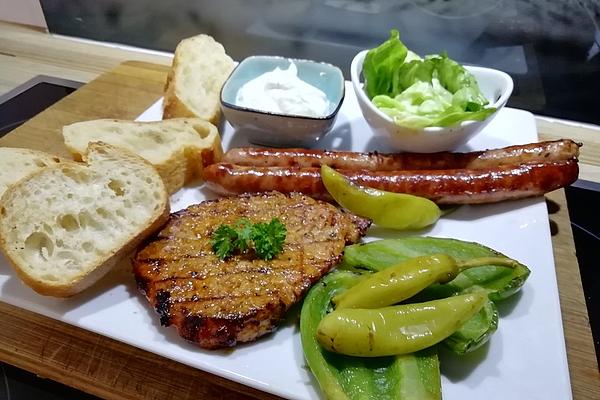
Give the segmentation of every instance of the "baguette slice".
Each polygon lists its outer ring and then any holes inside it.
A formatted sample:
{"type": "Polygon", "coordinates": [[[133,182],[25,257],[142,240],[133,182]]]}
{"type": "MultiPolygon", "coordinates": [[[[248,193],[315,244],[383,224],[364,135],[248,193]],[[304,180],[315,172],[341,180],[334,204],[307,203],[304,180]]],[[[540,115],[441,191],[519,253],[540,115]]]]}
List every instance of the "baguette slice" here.
{"type": "Polygon", "coordinates": [[[35,150],[20,148],[0,147],[0,198],[8,187],[23,178],[47,166],[60,162],[59,158],[55,156],[39,151],[35,150]]]}
{"type": "Polygon", "coordinates": [[[86,156],[87,164],[67,162],[47,167],[9,187],[0,201],[0,246],[22,280],[40,294],[61,297],[68,297],[86,289],[108,272],[121,258],[131,252],[143,239],[163,225],[169,214],[168,196],[161,178],[153,167],[143,159],[125,150],[101,143],[91,143],[86,156]]]}
{"type": "Polygon", "coordinates": [[[171,69],[167,78],[164,100],[163,119],[179,117],[198,117],[218,125],[220,117],[220,90],[234,67],[234,61],[226,54],[222,45],[214,40],[211,36],[201,34],[181,41],[176,48],[171,69]]]}
{"type": "Polygon", "coordinates": [[[174,193],[185,184],[202,177],[203,165],[211,164],[219,161],[223,153],[219,134],[217,128],[209,122],[195,118],[178,118],[169,120],[153,122],[140,122],[105,119],[80,122],[63,127],[63,137],[66,145],[73,154],[76,160],[80,160],[89,142],[100,141],[130,150],[150,162],[157,170],[161,176],[169,193],[174,193]]]}

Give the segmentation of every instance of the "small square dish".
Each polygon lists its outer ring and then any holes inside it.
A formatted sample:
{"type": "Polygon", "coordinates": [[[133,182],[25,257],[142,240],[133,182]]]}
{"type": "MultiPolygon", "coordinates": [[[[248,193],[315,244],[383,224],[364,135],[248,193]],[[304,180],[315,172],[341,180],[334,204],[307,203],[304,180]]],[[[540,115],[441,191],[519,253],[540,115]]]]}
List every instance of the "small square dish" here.
{"type": "Polygon", "coordinates": [[[343,74],[339,68],[330,64],[308,60],[287,58],[275,56],[252,56],[243,60],[233,71],[221,89],[221,107],[225,117],[236,130],[247,136],[248,141],[254,144],[278,147],[290,147],[294,146],[311,147],[329,131],[333,126],[345,95],[345,87],[343,74]]]}

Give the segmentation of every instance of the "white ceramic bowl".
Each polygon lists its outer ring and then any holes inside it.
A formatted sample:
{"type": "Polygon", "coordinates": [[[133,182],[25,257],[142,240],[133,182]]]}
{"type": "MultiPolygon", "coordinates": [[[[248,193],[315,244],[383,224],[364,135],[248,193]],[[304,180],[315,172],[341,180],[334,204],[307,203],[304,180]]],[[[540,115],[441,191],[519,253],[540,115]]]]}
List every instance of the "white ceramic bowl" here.
{"type": "Polygon", "coordinates": [[[239,63],[223,86],[221,93],[221,107],[225,117],[236,130],[242,132],[250,142],[254,144],[278,147],[311,147],[330,130],[333,126],[345,95],[345,87],[343,74],[339,68],[330,64],[308,60],[292,59],[276,56],[251,56],[239,63]],[[295,63],[300,79],[318,88],[324,92],[331,105],[328,114],[322,117],[312,117],[289,114],[282,114],[239,106],[236,103],[236,96],[239,89],[247,82],[277,67],[285,69],[289,66],[291,61],[295,63]]]}
{"type": "Polygon", "coordinates": [[[499,110],[505,105],[513,90],[513,82],[511,77],[504,72],[489,68],[465,66],[468,71],[474,75],[483,94],[490,102],[489,107],[494,107],[498,110],[483,121],[463,121],[458,125],[450,127],[430,127],[419,129],[408,128],[397,125],[390,117],[373,105],[363,88],[362,75],[363,62],[368,50],[363,50],[354,57],[351,66],[351,79],[362,113],[377,137],[387,148],[381,151],[404,151],[428,153],[453,150],[467,142],[480,131],[497,115],[499,110]]]}

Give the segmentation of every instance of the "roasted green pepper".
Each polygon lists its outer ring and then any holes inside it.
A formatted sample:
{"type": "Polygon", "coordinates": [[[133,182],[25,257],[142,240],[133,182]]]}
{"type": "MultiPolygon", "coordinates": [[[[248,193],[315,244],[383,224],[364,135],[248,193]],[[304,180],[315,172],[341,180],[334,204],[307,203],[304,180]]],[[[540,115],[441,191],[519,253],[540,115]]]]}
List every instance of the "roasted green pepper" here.
{"type": "Polygon", "coordinates": [[[399,356],[366,358],[351,357],[327,351],[317,342],[316,331],[320,321],[330,308],[330,300],[335,294],[352,286],[361,278],[358,274],[342,271],[334,271],[326,276],[310,290],[303,303],[300,322],[301,340],[306,361],[326,397],[330,399],[396,399],[441,400],[441,378],[436,348],[431,348],[418,352],[399,356]]]}
{"type": "MultiPolygon", "coordinates": [[[[319,323],[325,316],[331,309],[332,298],[360,282],[365,271],[378,271],[411,258],[438,253],[448,254],[460,263],[483,257],[499,257],[515,268],[507,268],[493,264],[461,272],[452,282],[432,284],[417,295],[423,301],[453,296],[452,300],[466,296],[481,304],[479,311],[442,342],[456,353],[468,352],[483,345],[496,329],[498,321],[497,309],[491,300],[498,301],[515,293],[523,284],[530,272],[522,263],[514,265],[501,254],[478,244],[449,239],[408,237],[395,240],[385,240],[347,247],[342,265],[334,272],[329,274],[310,290],[304,302],[301,317],[301,333],[303,348],[308,365],[328,398],[350,399],[441,399],[439,366],[435,346],[410,354],[382,357],[353,357],[327,351],[320,345],[316,336],[319,323]],[[359,272],[354,273],[343,269],[359,272]]],[[[340,309],[330,313],[334,316],[338,313],[364,311],[359,309],[340,309]]],[[[339,327],[334,327],[334,332],[340,332],[339,327]]],[[[351,339],[347,346],[354,347],[351,339]]],[[[446,302],[451,299],[443,299],[438,302],[446,302]]],[[[451,331],[455,328],[448,328],[446,332],[451,331]]]]}
{"type": "MultiPolygon", "coordinates": [[[[367,243],[346,246],[342,263],[338,268],[353,270],[368,270],[374,272],[380,271],[404,261],[415,257],[440,253],[446,254],[461,262],[482,257],[496,257],[507,258],[502,254],[480,244],[453,239],[416,236],[404,237],[405,238],[380,240],[367,243]]],[[[447,297],[467,291],[480,289],[486,291],[492,301],[498,301],[509,297],[518,291],[525,282],[530,272],[526,266],[519,263],[513,268],[492,264],[471,269],[461,272],[453,281],[443,284],[433,284],[422,291],[418,296],[420,301],[447,297]]]]}
{"type": "Polygon", "coordinates": [[[452,257],[445,254],[435,254],[412,258],[373,274],[367,276],[353,287],[332,299],[337,309],[346,308],[373,308],[389,306],[410,298],[424,289],[434,283],[446,283],[456,278],[459,273],[467,269],[487,265],[500,265],[513,268],[519,264],[515,261],[505,257],[482,257],[464,261],[457,261],[452,257]]]}
{"type": "Polygon", "coordinates": [[[487,295],[481,291],[443,299],[372,309],[347,308],[331,312],[322,319],[317,328],[317,338],[320,344],[328,350],[352,356],[369,357],[387,356],[412,353],[433,346],[448,337],[478,312],[487,300],[487,295]]]}
{"type": "Polygon", "coordinates": [[[438,206],[429,199],[407,194],[388,192],[376,189],[363,187],[354,184],[330,167],[323,165],[321,169],[321,176],[324,186],[337,203],[356,214],[370,219],[376,224],[382,227],[396,229],[421,229],[434,223],[438,220],[442,213],[438,206]]]}
{"type": "Polygon", "coordinates": [[[462,355],[477,349],[487,342],[493,333],[497,330],[499,317],[497,308],[494,302],[488,299],[483,307],[470,319],[455,332],[443,341],[444,345],[457,354],[462,355]]]}

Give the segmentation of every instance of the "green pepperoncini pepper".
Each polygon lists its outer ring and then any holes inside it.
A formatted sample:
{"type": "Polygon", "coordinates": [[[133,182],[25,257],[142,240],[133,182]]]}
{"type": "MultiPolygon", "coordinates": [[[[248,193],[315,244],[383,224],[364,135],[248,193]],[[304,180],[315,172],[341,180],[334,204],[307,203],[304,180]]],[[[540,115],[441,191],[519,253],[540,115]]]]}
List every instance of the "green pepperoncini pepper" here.
{"type": "Polygon", "coordinates": [[[389,306],[410,298],[424,289],[434,283],[446,283],[454,279],[461,272],[467,269],[491,264],[512,267],[516,267],[517,261],[504,257],[485,257],[477,258],[467,261],[458,261],[447,254],[435,254],[412,258],[379,272],[367,276],[353,287],[332,299],[337,309],[348,308],[373,308],[389,306]]]}
{"type": "Polygon", "coordinates": [[[328,350],[351,356],[370,357],[388,356],[412,353],[433,346],[448,337],[478,312],[487,300],[487,295],[483,292],[476,292],[427,302],[408,304],[372,309],[346,309],[336,310],[328,314],[322,319],[317,328],[317,338],[320,344],[328,350]]]}
{"type": "MultiPolygon", "coordinates": [[[[453,280],[447,283],[434,283],[415,295],[414,300],[421,302],[476,291],[482,291],[488,294],[489,299],[481,310],[458,330],[442,343],[456,354],[464,354],[480,347],[488,341],[498,327],[498,311],[494,303],[504,300],[518,292],[528,278],[530,271],[525,265],[518,263],[512,268],[500,265],[495,265],[492,261],[490,265],[469,269],[462,272],[453,280]]],[[[459,262],[469,262],[474,259],[504,257],[501,253],[477,243],[463,241],[455,239],[417,236],[409,236],[404,238],[381,240],[346,247],[342,264],[337,268],[360,271],[382,271],[399,263],[420,256],[442,253],[450,255],[459,262]]]]}
{"type": "Polygon", "coordinates": [[[422,197],[401,193],[394,193],[356,185],[330,167],[323,164],[321,168],[321,176],[324,186],[337,203],[356,214],[370,219],[376,224],[384,228],[401,229],[421,229],[435,223],[443,213],[438,206],[430,200],[422,197]]]}

